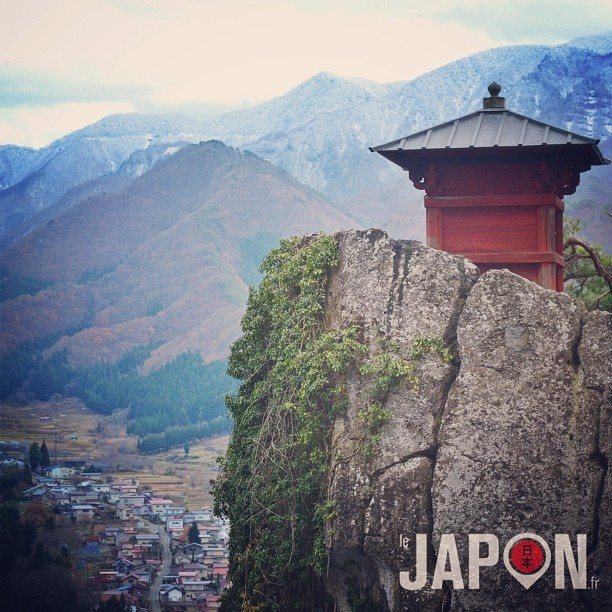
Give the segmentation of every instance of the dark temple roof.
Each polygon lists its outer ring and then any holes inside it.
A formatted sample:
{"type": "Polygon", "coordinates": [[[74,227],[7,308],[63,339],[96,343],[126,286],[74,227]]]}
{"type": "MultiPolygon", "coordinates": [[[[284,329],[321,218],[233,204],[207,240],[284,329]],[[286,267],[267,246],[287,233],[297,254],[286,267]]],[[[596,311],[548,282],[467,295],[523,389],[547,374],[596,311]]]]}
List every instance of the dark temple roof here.
{"type": "Polygon", "coordinates": [[[571,151],[582,150],[581,154],[587,155],[590,165],[610,164],[609,160],[605,159],[597,146],[599,141],[532,119],[506,109],[504,98],[494,95],[483,100],[485,108],[465,116],[376,147],[371,147],[370,151],[379,153],[397,163],[399,151],[411,157],[416,154],[457,150],[499,149],[527,149],[531,147],[552,147],[556,150],[572,147],[571,151]]]}

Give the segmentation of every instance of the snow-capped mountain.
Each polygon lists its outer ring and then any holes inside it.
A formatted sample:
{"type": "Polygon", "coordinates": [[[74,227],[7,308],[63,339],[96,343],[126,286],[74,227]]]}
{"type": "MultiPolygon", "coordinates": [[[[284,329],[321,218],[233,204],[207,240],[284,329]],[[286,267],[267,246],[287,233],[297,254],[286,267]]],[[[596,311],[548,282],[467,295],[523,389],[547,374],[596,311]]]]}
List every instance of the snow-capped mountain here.
{"type": "MultiPolygon", "coordinates": [[[[185,144],[214,138],[236,147],[252,151],[328,197],[360,223],[389,229],[396,226],[395,215],[402,213],[401,234],[419,239],[419,230],[407,232],[405,202],[420,202],[421,194],[415,194],[399,169],[367,149],[479,109],[491,80],[501,84],[510,110],[601,140],[603,155],[612,156],[612,31],[600,35],[582,37],[554,47],[525,45],[497,48],[466,57],[410,81],[385,84],[321,73],[282,96],[246,110],[226,113],[202,124],[182,116],[115,115],[75,132],[39,150],[10,146],[0,147],[0,232],[5,246],[47,220],[48,215],[34,216],[53,204],[62,210],[70,204],[74,189],[86,188],[91,195],[104,186],[91,180],[110,175],[140,176],[162,157],[172,154],[185,144]],[[403,201],[393,196],[402,192],[403,201]]],[[[608,193],[611,181],[609,168],[586,174],[576,198],[599,200],[608,193]]]]}
{"type": "Polygon", "coordinates": [[[559,46],[515,46],[492,49],[454,62],[410,81],[384,85],[321,73],[283,96],[251,109],[226,114],[205,123],[205,131],[207,138],[217,138],[234,146],[245,147],[288,171],[301,181],[335,199],[340,199],[370,189],[372,185],[389,179],[395,170],[368,152],[368,148],[474,111],[481,107],[489,83],[494,80],[502,84],[509,109],[595,138],[608,139],[612,134],[612,32],[597,36],[583,37],[559,46]]]}
{"type": "Polygon", "coordinates": [[[0,148],[0,235],[19,234],[24,224],[37,213],[57,202],[71,190],[87,182],[105,175],[123,173],[138,176],[148,169],[161,156],[174,152],[187,143],[196,143],[202,140],[201,126],[197,121],[178,115],[155,115],[121,114],[110,116],[55,141],[46,147],[37,150],[23,147],[5,146],[0,148]],[[130,160],[133,153],[138,151],[143,152],[136,159],[130,160]]]}

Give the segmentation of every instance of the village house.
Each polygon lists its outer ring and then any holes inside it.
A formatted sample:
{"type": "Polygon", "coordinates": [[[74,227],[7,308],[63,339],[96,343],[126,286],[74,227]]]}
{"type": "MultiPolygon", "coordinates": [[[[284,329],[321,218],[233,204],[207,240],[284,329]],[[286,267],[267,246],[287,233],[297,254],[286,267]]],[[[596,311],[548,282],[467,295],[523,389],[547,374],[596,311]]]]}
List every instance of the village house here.
{"type": "Polygon", "coordinates": [[[162,560],[160,559],[155,559],[147,558],[144,562],[146,568],[152,570],[150,571],[158,572],[161,568],[162,564],[162,560]]]}
{"type": "Polygon", "coordinates": [[[113,569],[120,575],[126,575],[131,572],[134,568],[135,564],[127,559],[123,558],[118,558],[112,565],[113,569]]]}
{"type": "Polygon", "coordinates": [[[183,584],[187,581],[194,581],[199,580],[195,571],[186,571],[179,568],[178,572],[180,583],[183,584]]]}
{"type": "Polygon", "coordinates": [[[118,503],[123,495],[125,495],[123,491],[121,489],[114,486],[111,486],[110,490],[108,492],[108,500],[109,502],[114,504],[118,503]]]}
{"type": "Polygon", "coordinates": [[[225,546],[221,544],[213,544],[209,543],[204,545],[205,556],[213,558],[222,558],[227,556],[227,550],[225,546]]]}
{"type": "Polygon", "coordinates": [[[197,597],[203,595],[206,586],[210,585],[210,581],[192,580],[187,579],[180,582],[185,590],[185,601],[195,601],[197,597]]]}
{"type": "Polygon", "coordinates": [[[187,557],[200,558],[205,555],[206,550],[203,544],[195,543],[191,543],[183,547],[183,552],[187,557]]]}
{"type": "Polygon", "coordinates": [[[213,570],[212,575],[213,579],[218,580],[222,583],[227,583],[227,579],[229,568],[227,567],[219,567],[215,566],[213,570]]]}
{"type": "Polygon", "coordinates": [[[179,571],[179,576],[184,576],[189,579],[202,580],[206,579],[209,573],[206,566],[200,563],[191,562],[181,564],[179,571]]]}
{"type": "Polygon", "coordinates": [[[92,520],[94,515],[95,508],[91,505],[87,504],[73,504],[71,507],[71,512],[74,517],[79,521],[86,520],[92,520]]]}
{"type": "Polygon", "coordinates": [[[165,512],[165,513],[166,520],[170,519],[169,518],[181,516],[182,517],[185,513],[185,508],[176,506],[178,507],[168,507],[165,512]]]}
{"type": "Polygon", "coordinates": [[[214,522],[215,518],[212,512],[209,508],[203,508],[203,509],[186,513],[184,516],[185,522],[193,522],[194,520],[199,523],[208,523],[212,524],[214,522]]]}
{"type": "Polygon", "coordinates": [[[72,490],[67,493],[70,503],[80,503],[84,501],[86,496],[85,492],[81,490],[72,490]]]}
{"type": "Polygon", "coordinates": [[[193,558],[182,552],[179,552],[174,555],[173,559],[175,564],[177,565],[181,565],[185,563],[188,563],[195,559],[196,557],[193,558]]]}
{"type": "Polygon", "coordinates": [[[120,498],[122,502],[126,505],[131,506],[141,506],[145,504],[145,494],[131,493],[124,495],[120,498]]]}
{"type": "Polygon", "coordinates": [[[138,606],[148,608],[149,598],[150,585],[142,582],[135,582],[128,587],[126,587],[126,591],[132,599],[136,602],[138,606]]]}
{"type": "Polygon", "coordinates": [[[84,480],[95,481],[97,481],[96,482],[101,480],[103,476],[101,472],[93,472],[83,471],[82,473],[81,471],[81,476],[84,480]]]}
{"type": "Polygon", "coordinates": [[[91,486],[91,490],[96,492],[99,493],[109,493],[111,489],[111,484],[109,483],[97,482],[92,482],[91,486]]]}
{"type": "Polygon", "coordinates": [[[151,583],[152,576],[150,571],[146,569],[134,569],[131,574],[138,576],[139,581],[142,582],[149,584],[151,583]]]}
{"type": "Polygon", "coordinates": [[[177,603],[185,601],[185,589],[179,585],[173,584],[162,585],[160,592],[160,599],[164,602],[177,603]]]}
{"type": "Polygon", "coordinates": [[[64,514],[70,514],[71,510],[71,505],[70,500],[68,494],[57,494],[51,491],[43,497],[47,505],[60,508],[64,514]]]}
{"type": "Polygon", "coordinates": [[[162,498],[150,498],[151,513],[154,514],[161,515],[165,513],[168,508],[173,505],[174,502],[170,500],[162,498]]]}
{"type": "Polygon", "coordinates": [[[86,492],[85,497],[84,495],[83,501],[84,503],[88,503],[97,507],[101,504],[100,494],[93,492],[86,492]]]}
{"type": "Polygon", "coordinates": [[[176,537],[180,536],[183,530],[184,526],[184,521],[182,516],[178,517],[168,518],[166,521],[166,530],[171,537],[176,537]]]}
{"type": "Polygon", "coordinates": [[[171,568],[169,573],[164,575],[162,579],[162,584],[180,584],[180,579],[178,573],[178,569],[171,568]]]}
{"type": "Polygon", "coordinates": [[[198,605],[197,612],[215,612],[220,609],[220,604],[218,595],[213,593],[209,593],[197,599],[198,605]]]}
{"type": "Polygon", "coordinates": [[[132,507],[127,505],[119,504],[117,507],[117,514],[120,519],[125,521],[133,518],[134,514],[134,511],[132,507]]]}
{"type": "Polygon", "coordinates": [[[160,549],[160,538],[159,534],[154,534],[148,533],[146,534],[139,534],[135,536],[135,544],[140,547],[143,552],[147,554],[147,556],[158,556],[160,549]]]}
{"type": "Polygon", "coordinates": [[[56,479],[44,476],[37,476],[36,479],[37,484],[44,485],[54,486],[59,484],[59,479],[56,479]]]}
{"type": "Polygon", "coordinates": [[[44,495],[50,489],[49,485],[37,483],[36,485],[32,486],[22,492],[22,500],[28,500],[37,499],[44,495]]]}
{"type": "Polygon", "coordinates": [[[58,466],[57,465],[45,469],[43,473],[49,478],[58,479],[66,479],[74,476],[77,472],[74,468],[58,466]]]}
{"type": "Polygon", "coordinates": [[[142,504],[137,504],[133,506],[133,512],[135,517],[148,517],[151,513],[150,506],[144,503],[142,504]]]}
{"type": "Polygon", "coordinates": [[[0,453],[0,467],[5,468],[16,468],[23,469],[25,466],[25,462],[19,459],[14,458],[6,455],[4,453],[0,453]]]}
{"type": "Polygon", "coordinates": [[[135,584],[140,582],[145,583],[137,573],[132,572],[120,578],[120,586],[131,586],[135,584]]]}
{"type": "Polygon", "coordinates": [[[138,485],[135,485],[130,482],[121,482],[117,483],[113,483],[110,488],[109,495],[109,499],[112,503],[116,503],[123,497],[132,495],[137,494],[138,490],[138,485]]]}
{"type": "Polygon", "coordinates": [[[121,532],[120,528],[114,527],[106,527],[102,533],[101,532],[99,536],[101,543],[109,546],[117,544],[117,539],[121,532]]]}
{"type": "Polygon", "coordinates": [[[118,572],[114,571],[101,571],[95,576],[94,580],[97,586],[97,590],[105,591],[117,589],[120,583],[120,578],[118,572]]]}

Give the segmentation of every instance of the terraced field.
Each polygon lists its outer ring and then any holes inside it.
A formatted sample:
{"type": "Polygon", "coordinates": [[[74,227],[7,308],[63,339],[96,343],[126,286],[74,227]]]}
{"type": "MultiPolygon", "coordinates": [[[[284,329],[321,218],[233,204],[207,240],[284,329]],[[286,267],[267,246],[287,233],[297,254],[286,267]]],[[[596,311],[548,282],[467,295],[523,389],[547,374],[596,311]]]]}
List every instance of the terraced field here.
{"type": "Polygon", "coordinates": [[[114,480],[135,479],[144,487],[153,490],[157,495],[172,498],[177,505],[185,506],[191,510],[212,504],[212,498],[209,492],[211,479],[215,478],[218,471],[216,459],[224,454],[229,440],[228,436],[204,440],[191,446],[189,454],[185,454],[182,447],[156,454],[143,456],[137,453],[135,438],[125,434],[126,412],[119,412],[107,417],[92,413],[78,399],[57,397],[54,401],[24,405],[0,404],[0,441],[7,442],[15,441],[24,443],[29,447],[34,440],[40,444],[45,440],[53,463],[72,459],[109,465],[109,474],[114,480]]]}
{"type": "Polygon", "coordinates": [[[143,462],[148,462],[143,468],[129,472],[122,471],[115,474],[116,478],[126,479],[133,478],[137,480],[143,488],[149,488],[159,495],[173,499],[177,505],[184,506],[191,510],[212,504],[212,497],[209,492],[210,486],[210,480],[215,478],[218,472],[217,457],[222,456],[226,450],[229,440],[229,435],[205,440],[191,446],[189,455],[185,455],[182,448],[140,458],[143,462]]]}

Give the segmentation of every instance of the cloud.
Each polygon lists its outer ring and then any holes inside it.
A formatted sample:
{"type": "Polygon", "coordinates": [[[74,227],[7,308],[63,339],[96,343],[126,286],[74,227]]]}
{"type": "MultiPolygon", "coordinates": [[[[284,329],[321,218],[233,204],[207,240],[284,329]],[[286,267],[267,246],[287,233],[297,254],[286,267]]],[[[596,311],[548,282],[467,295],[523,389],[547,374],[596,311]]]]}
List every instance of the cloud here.
{"type": "Polygon", "coordinates": [[[145,97],[151,93],[151,89],[146,87],[130,85],[116,85],[97,82],[56,78],[49,75],[34,73],[13,71],[9,68],[0,67],[0,107],[11,108],[22,106],[41,106],[75,102],[114,102],[145,97]]]}
{"type": "Polygon", "coordinates": [[[431,17],[448,22],[459,23],[487,33],[494,39],[513,44],[523,43],[534,44],[559,44],[579,36],[604,32],[612,28],[612,5],[609,0],[589,0],[589,2],[578,2],[574,0],[514,0],[510,2],[498,2],[487,0],[464,0],[460,2],[445,0],[429,0],[424,6],[424,11],[431,17]]]}
{"type": "Polygon", "coordinates": [[[259,101],[282,93],[318,72],[325,70],[382,81],[408,79],[462,55],[484,49],[495,43],[488,36],[475,34],[459,24],[443,23],[409,15],[398,17],[333,3],[315,10],[304,4],[278,0],[189,0],[145,2],[141,0],[118,1],[88,0],[56,0],[51,3],[22,0],[9,6],[0,25],[0,64],[12,66],[15,71],[43,74],[57,80],[98,83],[135,84],[150,90],[149,101],[162,104],[203,101],[234,104],[245,99],[259,101]]]}
{"type": "Polygon", "coordinates": [[[488,35],[500,44],[553,44],[565,42],[572,38],[588,34],[600,33],[612,28],[612,5],[609,0],[590,0],[584,3],[573,0],[360,0],[289,0],[291,4],[304,10],[317,12],[332,7],[339,11],[385,16],[389,19],[429,19],[437,22],[454,23],[468,30],[488,35]]]}
{"type": "Polygon", "coordinates": [[[321,71],[385,82],[410,79],[464,56],[507,43],[558,43],[581,34],[611,29],[609,0],[595,0],[577,9],[575,1],[479,0],[221,0],[52,0],[22,0],[5,4],[0,29],[0,101],[6,130],[11,120],[33,115],[35,107],[83,103],[85,113],[97,103],[128,105],[138,111],[155,112],[200,108],[201,116],[219,108],[266,100],[284,93],[321,71]],[[24,106],[24,116],[9,113],[24,106]]]}

